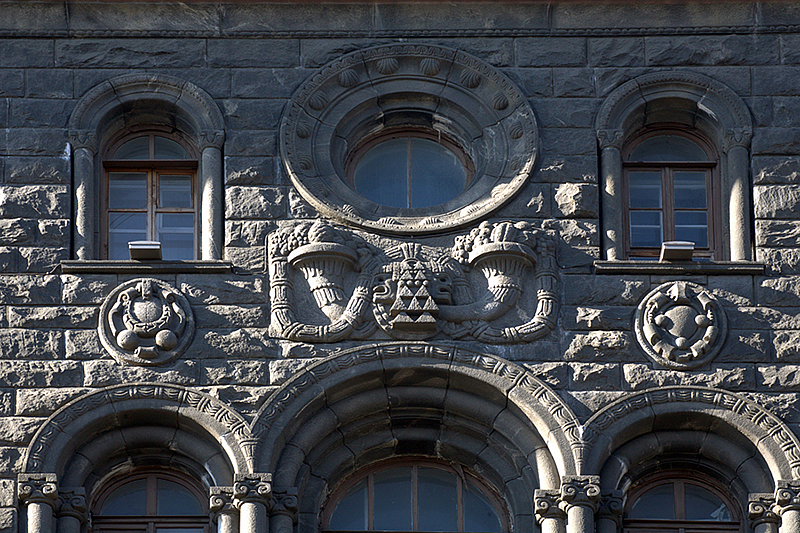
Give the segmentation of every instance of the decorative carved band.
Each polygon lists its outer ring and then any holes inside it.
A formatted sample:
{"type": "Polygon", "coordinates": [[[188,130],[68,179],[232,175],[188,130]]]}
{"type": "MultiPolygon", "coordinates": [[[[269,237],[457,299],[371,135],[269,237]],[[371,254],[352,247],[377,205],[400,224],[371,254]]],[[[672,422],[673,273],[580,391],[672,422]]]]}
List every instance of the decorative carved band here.
{"type": "Polygon", "coordinates": [[[295,522],[297,521],[298,499],[298,492],[296,488],[285,488],[273,491],[273,495],[270,510],[270,515],[282,515],[289,516],[295,522]]]}
{"type": "Polygon", "coordinates": [[[88,517],[87,510],[87,504],[85,494],[85,488],[79,486],[78,488],[60,489],[58,496],[58,509],[57,514],[59,517],[64,516],[72,517],[78,520],[82,523],[86,522],[88,517]]]}
{"type": "Polygon", "coordinates": [[[217,522],[218,517],[223,514],[229,514],[238,512],[235,504],[234,495],[234,486],[215,486],[210,488],[209,497],[209,510],[211,514],[212,522],[217,522]]]}
{"type": "Polygon", "coordinates": [[[36,503],[44,503],[55,509],[58,496],[57,475],[50,473],[35,474],[27,473],[18,474],[18,495],[20,502],[27,504],[36,503]]]}
{"type": "Polygon", "coordinates": [[[754,493],[749,495],[748,512],[748,516],[750,523],[751,529],[755,530],[758,525],[765,523],[779,524],[781,520],[776,504],[776,499],[775,494],[767,493],[754,493]]]}
{"type": "Polygon", "coordinates": [[[577,506],[588,507],[595,513],[599,506],[601,493],[599,476],[564,476],[562,479],[561,492],[562,505],[567,509],[577,506]]]}
{"type": "Polygon", "coordinates": [[[544,520],[551,519],[563,520],[567,515],[560,506],[561,502],[561,490],[552,490],[536,489],[534,495],[534,506],[537,522],[541,525],[544,520]]]}
{"type": "Polygon", "coordinates": [[[233,497],[237,507],[244,503],[259,503],[264,505],[268,505],[272,497],[271,474],[265,473],[255,473],[251,474],[235,474],[235,479],[233,487],[233,497]]]}

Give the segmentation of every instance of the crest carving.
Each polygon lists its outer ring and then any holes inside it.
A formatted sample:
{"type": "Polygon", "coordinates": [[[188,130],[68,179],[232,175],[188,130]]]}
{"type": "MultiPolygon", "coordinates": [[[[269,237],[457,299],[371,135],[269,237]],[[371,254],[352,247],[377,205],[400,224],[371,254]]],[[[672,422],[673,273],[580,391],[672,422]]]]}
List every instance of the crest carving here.
{"type": "Polygon", "coordinates": [[[722,307],[713,295],[698,284],[682,281],[662,284],[649,293],[638,306],[635,317],[635,331],[638,342],[647,355],[656,362],[668,368],[683,370],[695,368],[711,361],[721,348],[727,334],[726,316],[722,307]]]}
{"type": "Polygon", "coordinates": [[[129,281],[117,287],[106,299],[101,307],[98,331],[101,342],[108,352],[120,363],[150,366],[170,362],[180,355],[188,346],[193,337],[195,325],[190,305],[184,296],[165,282],[149,278],[142,278],[129,281]]]}
{"type": "Polygon", "coordinates": [[[284,227],[269,236],[269,264],[271,288],[271,335],[301,342],[337,342],[345,339],[390,338],[409,340],[428,339],[440,334],[453,338],[500,344],[527,342],[544,336],[553,329],[558,306],[556,283],[555,243],[550,235],[523,222],[483,223],[468,234],[457,237],[451,249],[439,249],[408,242],[380,249],[368,243],[355,233],[321,220],[284,227]],[[296,304],[307,292],[318,311],[316,319],[311,320],[305,306],[296,304]],[[486,287],[483,295],[476,295],[473,288],[480,283],[486,287]],[[299,274],[305,281],[301,289],[299,274]],[[526,305],[519,305],[524,295],[526,305]]]}

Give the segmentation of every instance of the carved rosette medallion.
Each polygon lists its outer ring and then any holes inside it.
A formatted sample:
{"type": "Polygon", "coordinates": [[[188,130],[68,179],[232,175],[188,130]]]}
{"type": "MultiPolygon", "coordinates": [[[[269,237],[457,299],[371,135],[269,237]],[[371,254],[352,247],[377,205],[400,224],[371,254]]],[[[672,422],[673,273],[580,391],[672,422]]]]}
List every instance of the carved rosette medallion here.
{"type": "Polygon", "coordinates": [[[652,360],[665,367],[680,370],[686,370],[695,368],[711,361],[719,351],[724,343],[727,333],[726,315],[721,305],[712,294],[699,285],[684,280],[662,284],[649,293],[641,302],[636,311],[634,327],[638,343],[652,360]]]}
{"type": "Polygon", "coordinates": [[[98,332],[101,342],[107,351],[120,363],[149,366],[164,364],[172,361],[185,351],[193,337],[195,325],[190,305],[183,295],[165,282],[149,278],[142,278],[129,281],[119,286],[109,295],[101,306],[98,332]]]}

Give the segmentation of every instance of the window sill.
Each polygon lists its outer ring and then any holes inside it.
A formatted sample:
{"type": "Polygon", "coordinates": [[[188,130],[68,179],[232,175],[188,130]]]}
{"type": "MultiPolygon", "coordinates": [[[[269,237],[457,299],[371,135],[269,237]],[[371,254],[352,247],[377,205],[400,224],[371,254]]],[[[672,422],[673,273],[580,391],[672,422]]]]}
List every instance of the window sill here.
{"type": "Polygon", "coordinates": [[[94,273],[126,274],[161,273],[231,273],[233,264],[229,261],[144,261],[122,260],[71,260],[61,262],[60,266],[63,273],[87,274],[94,273]]]}
{"type": "Polygon", "coordinates": [[[596,274],[652,274],[656,275],[669,274],[732,275],[763,275],[765,271],[765,264],[756,262],[723,261],[709,262],[669,262],[647,261],[594,261],[594,269],[596,274]]]}

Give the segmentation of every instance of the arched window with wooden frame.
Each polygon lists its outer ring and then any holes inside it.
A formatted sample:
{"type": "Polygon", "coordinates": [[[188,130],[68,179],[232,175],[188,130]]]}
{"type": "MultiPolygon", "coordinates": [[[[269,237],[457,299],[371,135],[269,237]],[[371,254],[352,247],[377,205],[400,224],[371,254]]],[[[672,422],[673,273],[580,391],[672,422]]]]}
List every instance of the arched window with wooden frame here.
{"type": "Polygon", "coordinates": [[[123,260],[129,258],[128,242],[141,240],[160,241],[164,260],[192,260],[197,258],[198,212],[197,174],[198,154],[192,143],[181,134],[156,128],[138,128],[114,140],[107,148],[103,162],[105,173],[102,192],[104,211],[103,249],[108,260],[123,260]]]}
{"type": "Polygon", "coordinates": [[[99,492],[92,505],[92,533],[210,533],[207,503],[208,499],[200,485],[191,477],[175,471],[154,469],[138,471],[132,474],[117,478],[106,484],[99,492]]]}
{"type": "Polygon", "coordinates": [[[714,146],[695,131],[667,125],[650,129],[631,139],[623,151],[623,193],[625,197],[624,208],[626,256],[630,258],[658,258],[662,242],[669,241],[688,241],[694,244],[696,258],[717,259],[721,257],[722,230],[718,172],[718,156],[714,146]]]}
{"type": "Polygon", "coordinates": [[[647,477],[634,485],[628,495],[624,516],[623,533],[744,533],[743,524],[738,505],[725,488],[704,476],[685,471],[670,471],[647,477]]]}
{"type": "Polygon", "coordinates": [[[357,474],[332,493],[323,515],[323,530],[327,532],[366,531],[434,531],[439,532],[506,533],[510,529],[502,499],[489,487],[463,468],[425,459],[399,459],[380,464],[357,474]]]}

